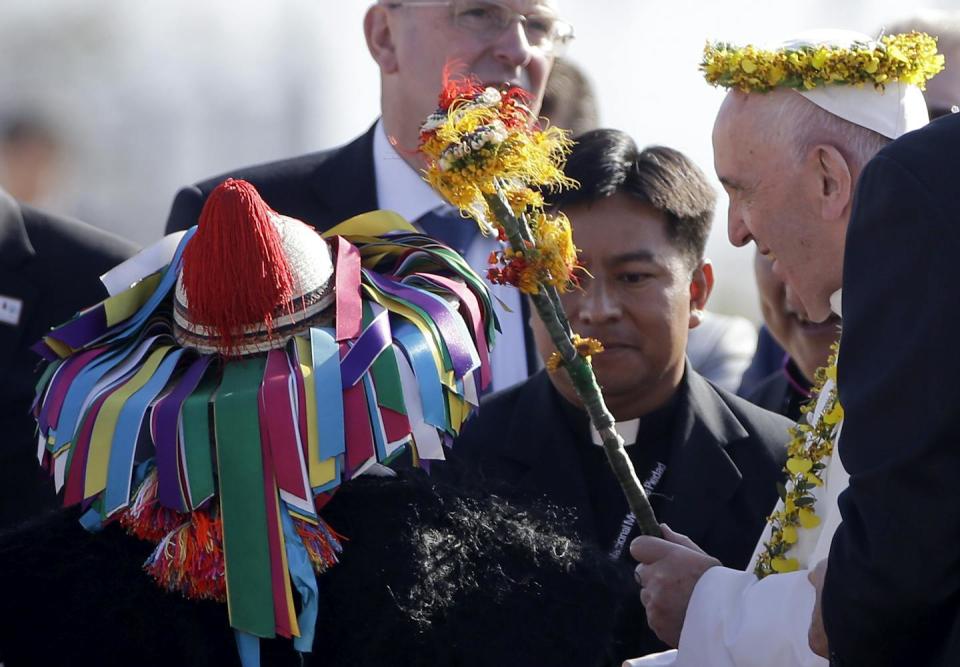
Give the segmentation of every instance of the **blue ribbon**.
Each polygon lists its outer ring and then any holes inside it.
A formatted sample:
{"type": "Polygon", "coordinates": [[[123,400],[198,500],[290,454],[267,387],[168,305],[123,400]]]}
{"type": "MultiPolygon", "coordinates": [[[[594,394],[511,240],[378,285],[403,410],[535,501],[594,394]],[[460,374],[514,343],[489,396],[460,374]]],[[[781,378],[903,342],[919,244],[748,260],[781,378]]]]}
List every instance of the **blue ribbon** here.
{"type": "Polygon", "coordinates": [[[387,440],[380,414],[372,377],[368,374],[363,376],[363,380],[365,395],[375,447],[378,462],[382,462],[387,458],[386,447],[387,440]]]}
{"type": "Polygon", "coordinates": [[[185,350],[180,349],[169,352],[147,383],[129,397],[120,410],[111,446],[105,497],[105,516],[109,516],[130,502],[131,472],[138,439],[144,415],[148,406],[165,387],[185,350]]]}
{"type": "Polygon", "coordinates": [[[311,328],[310,335],[319,442],[319,458],[323,460],[343,454],[345,450],[345,432],[343,412],[342,380],[340,367],[339,346],[335,339],[334,329],[325,328],[311,328]]]}
{"type": "Polygon", "coordinates": [[[51,431],[48,449],[54,451],[75,439],[81,416],[81,408],[96,384],[108,373],[126,358],[136,345],[127,345],[99,356],[79,372],[68,390],[62,406],[57,428],[51,431]]]}
{"type": "Polygon", "coordinates": [[[242,667],[260,667],[260,642],[258,637],[243,631],[235,630],[234,635],[240,657],[242,667]]]}
{"type": "Polygon", "coordinates": [[[416,326],[404,320],[393,325],[394,337],[410,363],[417,381],[425,422],[443,430],[447,430],[447,414],[444,391],[432,353],[430,345],[416,326]]]}
{"type": "Polygon", "coordinates": [[[150,318],[161,302],[175,284],[182,255],[187,244],[196,232],[197,228],[195,225],[184,234],[170,263],[167,267],[156,290],[132,317],[128,319],[126,324],[105,338],[105,342],[111,342],[128,336],[150,318]]]}
{"type": "Polygon", "coordinates": [[[285,505],[280,512],[285,540],[285,546],[290,577],[300,597],[301,611],[297,618],[300,630],[300,637],[294,638],[294,648],[300,652],[311,652],[313,647],[315,628],[318,611],[318,590],[317,581],[306,549],[296,529],[285,505]]]}

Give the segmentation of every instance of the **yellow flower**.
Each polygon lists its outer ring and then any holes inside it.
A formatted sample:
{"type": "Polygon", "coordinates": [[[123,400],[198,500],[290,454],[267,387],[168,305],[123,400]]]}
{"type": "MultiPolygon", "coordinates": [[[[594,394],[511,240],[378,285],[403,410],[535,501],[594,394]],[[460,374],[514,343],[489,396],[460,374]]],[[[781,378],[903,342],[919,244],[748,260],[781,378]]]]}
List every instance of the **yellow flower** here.
{"type": "Polygon", "coordinates": [[[828,413],[823,416],[823,422],[830,426],[836,425],[843,420],[844,414],[842,407],[838,400],[828,413]]]}
{"type": "Polygon", "coordinates": [[[801,508],[798,512],[798,520],[801,526],[806,529],[811,529],[816,527],[821,524],[821,520],[810,508],[801,508]]]}
{"type": "Polygon", "coordinates": [[[785,78],[786,74],[785,70],[781,67],[775,66],[771,67],[766,77],[766,82],[769,86],[774,87],[778,84],[785,78]]]}
{"type": "Polygon", "coordinates": [[[787,573],[799,570],[799,561],[795,558],[776,557],[771,560],[771,566],[774,571],[778,573],[787,573]]]}
{"type": "Polygon", "coordinates": [[[794,457],[789,459],[786,464],[787,469],[793,474],[797,475],[805,473],[812,469],[813,463],[810,459],[794,457]]]}
{"type": "Polygon", "coordinates": [[[783,528],[782,533],[782,537],[783,541],[789,544],[795,544],[798,539],[798,533],[796,527],[787,525],[783,528]]]}
{"type": "Polygon", "coordinates": [[[563,359],[559,352],[554,351],[549,357],[545,365],[548,371],[552,372],[558,370],[563,364],[563,359]]]}
{"type": "Polygon", "coordinates": [[[532,262],[539,272],[538,278],[544,283],[556,287],[561,293],[569,290],[573,277],[573,272],[577,265],[577,248],[573,245],[572,232],[569,221],[563,214],[548,216],[539,212],[530,223],[537,255],[532,262]]]}
{"type": "Polygon", "coordinates": [[[823,68],[829,58],[827,50],[821,47],[813,55],[810,62],[815,69],[820,70],[823,68]]]}
{"type": "MultiPolygon", "coordinates": [[[[583,357],[590,363],[593,354],[598,354],[604,351],[604,347],[599,340],[592,338],[583,338],[578,334],[574,333],[571,340],[579,356],[583,357]]],[[[562,366],[564,362],[558,351],[551,354],[546,363],[547,370],[554,371],[562,366]]]]}

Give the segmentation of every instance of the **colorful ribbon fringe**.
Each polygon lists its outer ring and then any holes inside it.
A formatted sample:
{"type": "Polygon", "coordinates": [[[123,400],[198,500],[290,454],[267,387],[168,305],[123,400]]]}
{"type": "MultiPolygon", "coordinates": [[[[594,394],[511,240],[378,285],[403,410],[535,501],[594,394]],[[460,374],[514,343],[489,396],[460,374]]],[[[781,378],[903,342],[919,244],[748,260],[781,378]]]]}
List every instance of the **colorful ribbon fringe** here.
{"type": "MultiPolygon", "coordinates": [[[[488,349],[498,327],[486,286],[456,252],[419,233],[391,214],[377,211],[339,225],[328,238],[336,261],[336,328],[312,328],[297,335],[284,348],[232,361],[179,347],[172,336],[171,297],[183,251],[195,231],[185,233],[168,264],[52,331],[34,349],[51,361],[38,386],[35,412],[39,424],[41,461],[64,490],[66,504],[89,503],[102,523],[117,518],[131,533],[159,544],[145,567],[163,587],[193,598],[227,599],[231,627],[257,637],[295,636],[298,650],[311,650],[318,587],[312,573],[335,564],[341,540],[317,514],[329,492],[376,464],[389,461],[409,444],[415,461],[443,460],[443,445],[456,435],[490,378],[488,349]],[[293,588],[300,597],[300,616],[295,613],[293,588]]],[[[155,262],[160,244],[143,252],[155,262]]]]}

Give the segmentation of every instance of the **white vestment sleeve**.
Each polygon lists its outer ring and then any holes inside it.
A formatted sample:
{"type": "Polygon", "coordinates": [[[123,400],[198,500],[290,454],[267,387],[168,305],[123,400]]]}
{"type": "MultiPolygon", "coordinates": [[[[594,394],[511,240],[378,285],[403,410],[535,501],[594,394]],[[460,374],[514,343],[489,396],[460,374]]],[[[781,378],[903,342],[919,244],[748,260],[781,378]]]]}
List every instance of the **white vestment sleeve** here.
{"type": "MultiPolygon", "coordinates": [[[[752,559],[749,572],[720,567],[710,568],[699,580],[690,599],[681,633],[679,651],[670,651],[626,661],[624,667],[828,667],[828,661],[815,655],[808,647],[808,633],[815,597],[814,589],[807,579],[808,571],[828,555],[833,535],[841,520],[837,502],[839,494],[847,487],[849,476],[837,455],[826,460],[825,485],[812,491],[821,523],[812,529],[798,529],[798,540],[788,555],[797,558],[802,569],[791,573],[770,575],[759,581],[752,573],[757,557],[771,537],[771,526],[767,524],[752,559]]],[[[827,399],[820,399],[816,407],[820,412],[824,409],[827,399]]],[[[784,503],[780,501],[775,510],[781,510],[784,503]]],[[[834,441],[840,441],[839,427],[834,441]]]]}
{"type": "Polygon", "coordinates": [[[811,651],[808,644],[808,631],[815,600],[815,592],[804,571],[775,575],[759,580],[751,573],[715,566],[707,571],[697,584],[689,604],[680,640],[678,667],[827,667],[828,662],[811,651]]]}
{"type": "Polygon", "coordinates": [[[753,574],[718,566],[710,569],[703,575],[695,588],[688,607],[680,639],[679,652],[672,651],[628,661],[624,664],[630,667],[826,667],[829,663],[809,650],[807,635],[816,595],[805,571],[774,575],[758,580],[753,574]]]}

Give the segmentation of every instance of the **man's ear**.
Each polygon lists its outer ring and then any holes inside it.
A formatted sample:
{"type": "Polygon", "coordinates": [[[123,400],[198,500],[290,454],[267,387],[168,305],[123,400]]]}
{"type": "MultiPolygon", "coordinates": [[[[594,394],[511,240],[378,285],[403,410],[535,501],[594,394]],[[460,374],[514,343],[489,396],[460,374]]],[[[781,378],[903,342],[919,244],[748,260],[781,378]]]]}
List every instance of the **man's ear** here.
{"type": "Polygon", "coordinates": [[[702,322],[704,310],[714,285],[714,275],[712,265],[709,259],[703,259],[692,272],[690,284],[690,305],[689,328],[695,328],[702,322]]]}
{"type": "Polygon", "coordinates": [[[854,183],[853,175],[847,161],[836,147],[824,143],[813,148],[809,157],[817,178],[817,197],[821,214],[824,220],[832,220],[845,219],[851,205],[854,183]]]}
{"type": "Polygon", "coordinates": [[[394,42],[389,19],[389,9],[383,4],[374,4],[366,11],[363,24],[365,37],[369,52],[377,63],[382,74],[391,74],[397,72],[398,64],[394,42]]]}

